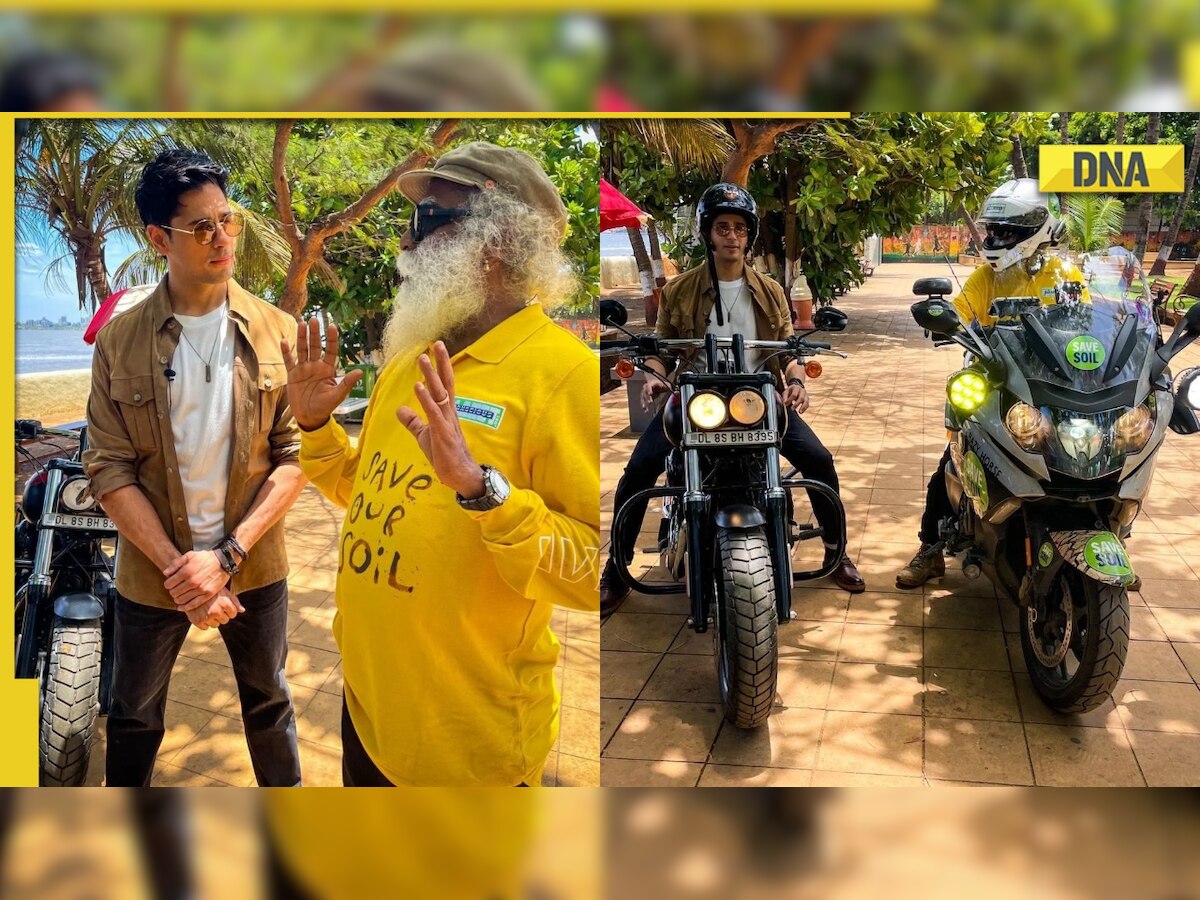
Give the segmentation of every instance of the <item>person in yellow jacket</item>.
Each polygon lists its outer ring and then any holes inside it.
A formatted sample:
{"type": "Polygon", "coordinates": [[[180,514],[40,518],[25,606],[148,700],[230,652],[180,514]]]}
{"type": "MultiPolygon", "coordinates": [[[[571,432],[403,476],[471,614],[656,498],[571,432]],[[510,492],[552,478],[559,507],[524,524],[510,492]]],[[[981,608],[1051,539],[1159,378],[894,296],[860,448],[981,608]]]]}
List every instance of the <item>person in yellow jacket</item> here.
{"type": "MultiPolygon", "coordinates": [[[[1074,264],[1045,251],[1065,237],[1065,226],[1057,215],[1057,205],[1052,197],[1041,192],[1036,179],[1015,179],[1000,186],[985,201],[979,222],[986,230],[983,251],[986,264],[975,269],[952,302],[964,327],[975,320],[985,327],[995,326],[997,318],[990,312],[994,299],[1005,297],[1038,297],[1045,306],[1067,299],[1089,300],[1084,276],[1074,264]]],[[[929,482],[919,533],[920,547],[908,565],[896,577],[896,587],[911,590],[945,574],[945,560],[939,532],[940,520],[954,516],[945,485],[945,470],[950,458],[949,445],[929,482]]]]}
{"type": "Polygon", "coordinates": [[[538,301],[560,302],[567,268],[560,246],[568,217],[557,190],[533,158],[518,150],[476,141],[444,154],[431,168],[404,174],[398,187],[415,205],[412,227],[402,240],[398,266],[402,280],[384,337],[385,358],[355,447],[331,414],[360,376],[336,380],[337,329],[329,325],[323,350],[317,320],[299,324],[295,348],[283,344],[289,372],[288,395],[302,432],[301,467],[320,491],[347,510],[340,539],[334,631],[343,659],[343,782],[348,786],[536,786],[557,736],[559,697],[553,678],[560,647],[549,626],[554,606],[598,612],[599,546],[598,357],[548,317],[538,301]]]}

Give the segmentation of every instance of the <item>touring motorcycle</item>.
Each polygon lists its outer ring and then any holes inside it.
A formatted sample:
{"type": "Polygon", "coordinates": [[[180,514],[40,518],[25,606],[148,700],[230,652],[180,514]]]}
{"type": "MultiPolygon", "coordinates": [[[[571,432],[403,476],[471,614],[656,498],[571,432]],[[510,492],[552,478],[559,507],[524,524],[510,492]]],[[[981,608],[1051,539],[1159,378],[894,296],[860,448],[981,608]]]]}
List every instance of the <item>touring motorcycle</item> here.
{"type": "Polygon", "coordinates": [[[1168,429],[1185,434],[1200,430],[1194,406],[1198,369],[1189,370],[1173,387],[1168,367],[1170,360],[1200,335],[1200,304],[1192,307],[1163,344],[1159,339],[1151,294],[1141,273],[1128,271],[1128,255],[1097,253],[1076,260],[1064,255],[1059,271],[1069,274],[1039,296],[1000,296],[990,306],[995,325],[965,324],[945,297],[952,290],[949,278],[923,278],[914,283],[913,293],[927,298],[912,305],[914,320],[934,336],[957,343],[967,352],[966,364],[947,379],[946,426],[952,437],[945,484],[956,516],[941,523],[942,548],[951,555],[964,554],[963,571],[969,578],[983,574],[1019,608],[1021,647],[1035,690],[1052,709],[1077,713],[1096,708],[1111,695],[1124,665],[1129,639],[1129,590],[1136,578],[1125,544],[1149,490],[1156,457],[1168,429]]]}

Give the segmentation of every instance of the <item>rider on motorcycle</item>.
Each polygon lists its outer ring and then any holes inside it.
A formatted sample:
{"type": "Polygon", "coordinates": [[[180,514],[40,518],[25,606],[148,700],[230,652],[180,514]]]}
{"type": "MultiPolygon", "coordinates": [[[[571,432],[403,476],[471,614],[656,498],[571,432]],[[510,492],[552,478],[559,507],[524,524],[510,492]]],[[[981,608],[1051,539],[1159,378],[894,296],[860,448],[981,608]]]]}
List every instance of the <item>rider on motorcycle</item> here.
{"type": "MultiPolygon", "coordinates": [[[[700,233],[706,246],[706,261],[672,280],[664,289],[656,327],[659,338],[698,338],[708,333],[726,337],[739,332],[751,340],[783,340],[793,334],[789,304],[779,284],[744,263],[760,224],[755,201],[744,188],[730,183],[717,183],[703,192],[697,207],[700,233]]],[[[800,416],[809,406],[802,365],[793,358],[782,368],[776,358],[768,364],[775,375],[787,412],[787,428],[782,443],[781,454],[807,478],[821,480],[837,491],[838,481],[831,454],[800,416]]],[[[651,488],[664,470],[671,446],[663,430],[661,408],[637,443],[615,492],[614,509],[619,509],[634,493],[651,488]]],[[[602,617],[613,613],[629,592],[609,558],[600,581],[602,617]]],[[[847,554],[831,576],[840,588],[858,594],[866,585],[847,554]]],[[[812,499],[817,522],[832,529],[838,521],[837,511],[823,497],[812,499]]],[[[638,532],[631,526],[619,537],[609,554],[620,552],[631,562],[638,532]]],[[[652,409],[654,395],[669,390],[666,382],[651,376],[642,388],[642,407],[652,409]]],[[[669,372],[667,360],[651,359],[646,363],[665,378],[669,372]]],[[[642,502],[629,521],[640,522],[647,503],[642,502]]],[[[758,359],[752,351],[749,356],[750,365],[757,365],[758,359]]],[[[835,542],[826,538],[826,555],[835,542]]]]}
{"type": "MultiPolygon", "coordinates": [[[[977,267],[953,302],[964,327],[976,319],[984,328],[996,324],[990,308],[996,297],[1038,297],[1046,305],[1057,303],[1067,285],[1078,285],[1080,300],[1088,300],[1084,276],[1074,265],[1044,251],[1062,241],[1066,230],[1053,197],[1040,192],[1036,178],[1014,179],[998,187],[985,201],[979,223],[987,230],[982,252],[988,264],[977,267]]],[[[945,561],[939,537],[939,521],[953,516],[945,481],[945,470],[951,456],[948,445],[929,484],[919,533],[920,549],[896,578],[896,587],[904,589],[918,588],[931,578],[945,575],[945,561]]]]}

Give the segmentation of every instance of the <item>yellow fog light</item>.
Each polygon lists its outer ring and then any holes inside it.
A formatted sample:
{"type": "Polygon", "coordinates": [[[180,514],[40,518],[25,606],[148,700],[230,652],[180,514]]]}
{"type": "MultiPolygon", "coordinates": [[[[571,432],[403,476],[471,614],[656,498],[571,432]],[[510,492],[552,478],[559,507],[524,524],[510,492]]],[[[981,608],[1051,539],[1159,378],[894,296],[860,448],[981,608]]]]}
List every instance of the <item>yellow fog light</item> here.
{"type": "Polygon", "coordinates": [[[1005,424],[1015,440],[1025,451],[1034,452],[1040,448],[1047,430],[1047,423],[1040,410],[1019,400],[1009,410],[1005,418],[1005,424]]]}
{"type": "Polygon", "coordinates": [[[751,426],[762,420],[766,411],[765,401],[762,395],[756,391],[750,390],[741,390],[734,394],[729,403],[729,413],[732,419],[742,425],[751,426]]]}
{"type": "Polygon", "coordinates": [[[1154,424],[1154,414],[1149,405],[1144,404],[1129,410],[1120,416],[1115,423],[1115,439],[1116,449],[1120,452],[1138,452],[1143,448],[1153,432],[1154,424]]]}
{"type": "Polygon", "coordinates": [[[987,385],[985,379],[975,371],[965,370],[958,373],[951,378],[948,385],[948,394],[951,404],[959,410],[967,413],[972,412],[982,405],[987,393],[987,385]]]}
{"type": "Polygon", "coordinates": [[[715,393],[707,392],[701,392],[692,397],[688,405],[688,417],[697,427],[708,430],[717,428],[724,423],[726,416],[726,407],[724,399],[715,393]]]}

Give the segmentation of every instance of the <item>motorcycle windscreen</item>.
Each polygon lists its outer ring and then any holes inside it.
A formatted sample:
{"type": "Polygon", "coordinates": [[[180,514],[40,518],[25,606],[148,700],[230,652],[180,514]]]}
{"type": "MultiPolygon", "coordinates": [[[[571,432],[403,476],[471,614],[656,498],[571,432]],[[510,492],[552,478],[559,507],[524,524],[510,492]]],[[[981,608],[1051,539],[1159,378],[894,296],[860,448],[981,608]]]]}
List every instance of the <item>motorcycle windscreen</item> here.
{"type": "MultiPolygon", "coordinates": [[[[1049,467],[1077,478],[1096,479],[1120,469],[1127,455],[1141,450],[1153,429],[1156,414],[1153,395],[1139,400],[1139,385],[1155,347],[1156,329],[1149,304],[1104,296],[1103,291],[1091,290],[1089,299],[1029,307],[997,325],[992,340],[1002,342],[1012,358],[1021,362],[1021,374],[1029,386],[1029,398],[1042,414],[1042,446],[1049,467]],[[1114,398],[1108,409],[1085,411],[1073,408],[1072,399],[1091,399],[1101,391],[1114,398]]],[[[1010,391],[1019,396],[1025,392],[1016,389],[1015,379],[1010,379],[1010,391]]]]}

